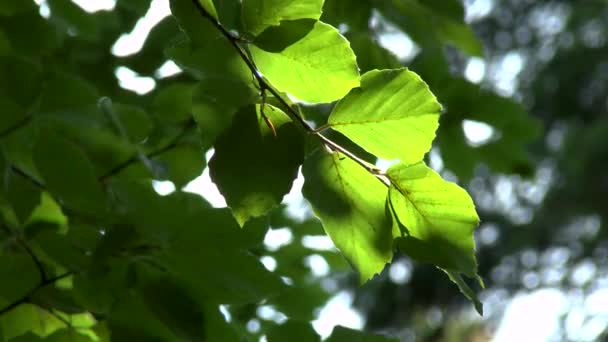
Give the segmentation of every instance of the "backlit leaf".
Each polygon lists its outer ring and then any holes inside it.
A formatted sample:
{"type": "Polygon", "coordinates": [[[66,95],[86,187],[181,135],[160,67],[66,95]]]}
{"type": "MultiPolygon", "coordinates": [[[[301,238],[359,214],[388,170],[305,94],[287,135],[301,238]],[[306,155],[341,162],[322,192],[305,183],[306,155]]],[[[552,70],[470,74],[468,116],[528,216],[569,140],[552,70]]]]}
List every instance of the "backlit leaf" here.
{"type": "Polygon", "coordinates": [[[381,158],[391,160],[398,159],[407,165],[421,160],[426,152],[430,149],[438,124],[438,120],[441,107],[425,83],[414,73],[406,69],[392,69],[390,70],[373,70],[363,75],[361,81],[361,87],[353,89],[347,96],[338,103],[330,115],[328,122],[330,127],[342,133],[369,152],[381,158]]]}
{"type": "Polygon", "coordinates": [[[269,26],[278,26],[282,20],[313,19],[318,19],[320,18],[324,0],[243,0],[243,18],[246,30],[251,34],[256,35],[260,33],[269,26]]]}
{"type": "Polygon", "coordinates": [[[311,22],[312,28],[308,22],[299,21],[283,24],[277,28],[265,32],[251,48],[251,52],[258,68],[271,84],[281,91],[286,92],[301,100],[314,103],[321,103],[334,101],[344,96],[351,89],[359,85],[359,76],[355,56],[349,45],[348,41],[333,27],[321,22],[311,22]]]}
{"type": "Polygon", "coordinates": [[[303,189],[304,196],[311,203],[314,212],[321,220],[325,230],[336,246],[359,272],[362,283],[379,273],[392,258],[392,243],[390,218],[385,213],[386,186],[382,182],[352,160],[338,153],[327,153],[320,151],[307,159],[303,167],[305,182],[303,189]]]}

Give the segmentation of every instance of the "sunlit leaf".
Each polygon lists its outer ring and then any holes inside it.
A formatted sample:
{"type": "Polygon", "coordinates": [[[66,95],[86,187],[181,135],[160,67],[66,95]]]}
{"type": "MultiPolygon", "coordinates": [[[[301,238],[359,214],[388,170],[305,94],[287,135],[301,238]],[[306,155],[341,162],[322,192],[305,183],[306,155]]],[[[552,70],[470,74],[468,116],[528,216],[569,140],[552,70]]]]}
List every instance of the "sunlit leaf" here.
{"type": "Polygon", "coordinates": [[[283,24],[279,27],[268,30],[251,47],[251,52],[257,66],[261,72],[277,89],[290,94],[301,100],[314,103],[321,103],[334,101],[342,97],[351,89],[359,85],[359,76],[355,56],[347,41],[333,26],[320,22],[297,21],[283,24]]]}
{"type": "Polygon", "coordinates": [[[305,182],[302,193],[311,204],[315,214],[321,219],[325,230],[336,246],[359,272],[361,282],[365,282],[383,269],[386,263],[390,262],[392,254],[391,222],[385,211],[385,203],[387,188],[382,182],[352,160],[338,153],[327,153],[320,151],[307,159],[303,168],[305,182]]]}
{"type": "Polygon", "coordinates": [[[269,26],[277,26],[284,20],[313,19],[319,19],[324,1],[322,0],[243,0],[243,18],[246,30],[251,34],[256,35],[260,33],[269,26]]]}
{"type": "Polygon", "coordinates": [[[374,70],[362,75],[361,87],[353,89],[349,94],[336,105],[328,120],[328,126],[342,133],[369,152],[381,158],[391,160],[398,159],[407,165],[421,160],[425,153],[430,149],[438,124],[438,120],[441,107],[425,83],[414,73],[406,69],[394,69],[390,70],[374,70]]]}

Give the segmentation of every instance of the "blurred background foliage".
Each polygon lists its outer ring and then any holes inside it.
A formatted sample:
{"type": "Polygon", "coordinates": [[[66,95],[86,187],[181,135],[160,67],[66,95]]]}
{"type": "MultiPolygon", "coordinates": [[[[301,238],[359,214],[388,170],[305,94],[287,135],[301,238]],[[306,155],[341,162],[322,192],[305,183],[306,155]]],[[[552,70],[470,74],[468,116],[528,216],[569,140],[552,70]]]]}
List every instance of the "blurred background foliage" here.
{"type": "MultiPolygon", "coordinates": [[[[330,298],[352,301],[365,329],[394,335],[403,341],[488,341],[506,320],[509,305],[517,296],[551,290],[561,302],[552,314],[560,318],[546,339],[558,341],[601,340],[608,325],[608,247],[604,228],[608,215],[608,2],[601,0],[326,0],[322,20],[338,27],[351,43],[362,71],[407,65],[423,77],[444,107],[436,144],[428,157],[430,165],[447,178],[466,186],[474,197],[482,222],[476,233],[480,273],[487,287],[481,292],[486,314],[482,319],[474,315],[472,307],[440,271],[400,256],[377,278],[360,288],[348,264],[326,241],[321,226],[295,194],[287,208],[277,208],[267,221],[255,223],[238,241],[261,259],[268,269],[297,285],[260,304],[242,304],[238,301],[221,309],[242,335],[256,339],[267,330],[269,340],[292,333],[301,338],[311,327],[291,322],[289,328],[278,328],[277,321],[313,321],[330,298]]],[[[90,217],[79,217],[75,212],[90,214],[107,228],[117,223],[104,220],[94,202],[59,194],[67,207],[57,211],[57,204],[29,179],[38,177],[32,154],[36,137],[51,129],[82,148],[92,165],[58,171],[78,181],[80,172],[90,173],[109,185],[115,198],[142,206],[119,208],[129,220],[140,219],[153,226],[176,219],[170,215],[192,214],[203,199],[180,191],[207,168],[203,155],[230,121],[230,116],[208,115],[230,101],[225,89],[209,89],[204,80],[215,76],[199,72],[195,59],[184,59],[183,33],[170,15],[153,26],[140,50],[125,54],[116,51],[122,36],[135,30],[150,7],[150,0],[117,0],[112,9],[88,13],[70,0],[0,0],[0,167],[8,181],[1,184],[3,221],[27,223],[17,236],[33,243],[35,251],[44,255],[45,266],[60,275],[64,269],[82,271],[89,262],[97,267],[120,264],[118,255],[131,261],[96,278],[85,272],[74,278],[77,299],[65,299],[61,290],[42,292],[9,315],[0,317],[0,331],[5,339],[19,335],[24,341],[51,334],[57,341],[67,339],[65,330],[57,330],[66,319],[83,331],[89,329],[102,339],[107,330],[104,316],[82,314],[79,306],[98,307],[101,314],[112,287],[131,286],[154,272],[134,262],[154,254],[154,247],[133,229],[123,229],[111,239],[90,228],[90,217]],[[126,186],[126,179],[168,180],[179,190],[162,200],[147,187],[126,186]],[[122,123],[118,128],[97,104],[100,95],[113,99],[109,105],[122,123]],[[68,235],[51,234],[48,224],[65,228],[68,217],[68,235]],[[167,73],[170,57],[185,70],[167,73]],[[26,335],[27,325],[28,320],[46,321],[26,335]],[[127,77],[145,80],[144,86],[128,87],[127,77]],[[216,108],[205,100],[214,95],[216,108]],[[42,310],[56,307],[62,314],[42,310]],[[127,163],[137,157],[142,163],[127,163]]],[[[9,297],[16,286],[36,283],[36,270],[10,230],[0,229],[3,262],[0,268],[1,289],[9,297]]],[[[239,30],[238,1],[215,0],[219,15],[229,28],[239,30]]],[[[128,339],[134,331],[123,326],[133,311],[119,309],[106,324],[128,339]]],[[[329,106],[305,107],[305,113],[311,121],[324,122],[329,106]]],[[[73,165],[80,155],[65,146],[65,151],[53,161],[73,165]]],[[[137,298],[127,297],[125,305],[150,315],[137,298]]],[[[236,268],[243,260],[236,257],[229,264],[236,268]]],[[[348,330],[335,333],[347,340],[348,330]]],[[[135,321],[134,328],[150,329],[135,321]]],[[[242,90],[243,97],[250,96],[251,89],[242,90]]],[[[211,190],[193,190],[207,196],[211,190]]],[[[2,305],[12,301],[4,295],[2,305]]],[[[322,321],[314,327],[323,331],[322,321]]]]}

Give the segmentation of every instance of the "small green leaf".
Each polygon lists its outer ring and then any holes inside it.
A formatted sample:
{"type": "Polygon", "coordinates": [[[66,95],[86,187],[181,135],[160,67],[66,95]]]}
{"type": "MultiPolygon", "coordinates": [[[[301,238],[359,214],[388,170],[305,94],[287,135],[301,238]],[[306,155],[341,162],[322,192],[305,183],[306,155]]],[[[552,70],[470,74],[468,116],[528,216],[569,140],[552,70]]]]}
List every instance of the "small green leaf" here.
{"type": "MultiPolygon", "coordinates": [[[[473,290],[471,289],[458,272],[444,269],[444,271],[448,276],[458,287],[462,294],[466,296],[469,300],[473,302],[476,310],[479,314],[483,316],[483,305],[473,290]]],[[[481,279],[477,275],[477,279],[479,283],[483,288],[483,283],[481,279]]]]}
{"type": "Polygon", "coordinates": [[[387,337],[380,335],[375,334],[371,334],[356,330],[340,326],[336,326],[333,330],[331,336],[325,341],[330,342],[397,342],[397,339],[387,337]]]}
{"type": "Polygon", "coordinates": [[[390,70],[373,70],[363,75],[361,79],[361,87],[353,89],[347,96],[338,103],[330,115],[328,122],[329,126],[343,134],[369,152],[381,158],[391,160],[397,159],[406,164],[418,162],[430,148],[438,125],[438,120],[441,107],[425,83],[414,73],[406,69],[392,69],[390,70]]]}
{"type": "Polygon", "coordinates": [[[268,342],[298,341],[301,342],[320,342],[321,340],[319,335],[315,331],[310,323],[290,320],[280,325],[270,328],[267,334],[268,342]]]}
{"type": "Polygon", "coordinates": [[[327,153],[320,151],[307,159],[303,167],[303,172],[305,179],[303,190],[304,195],[312,205],[314,212],[322,221],[324,229],[331,238],[336,246],[359,272],[362,283],[379,273],[392,258],[392,246],[391,223],[385,212],[386,186],[378,179],[352,160],[338,153],[327,153]]]}
{"type": "Polygon", "coordinates": [[[245,107],[235,116],[232,127],[226,131],[220,136],[215,145],[215,153],[209,164],[211,177],[225,197],[238,222],[242,225],[250,218],[263,215],[269,210],[280,203],[284,195],[288,193],[297,174],[297,169],[303,160],[304,152],[304,144],[302,136],[286,114],[277,108],[267,104],[262,109],[262,105],[245,107]]]}
{"type": "Polygon", "coordinates": [[[40,136],[34,148],[33,157],[37,167],[50,193],[73,208],[81,210],[89,214],[97,215],[104,214],[106,207],[106,197],[97,180],[93,168],[84,152],[75,145],[50,133],[45,133],[40,136]]]}
{"type": "Polygon", "coordinates": [[[243,0],[243,19],[246,30],[255,36],[271,26],[278,26],[283,20],[313,19],[318,20],[321,15],[324,0],[243,0]]]}
{"type": "Polygon", "coordinates": [[[281,91],[286,92],[301,100],[314,103],[322,103],[334,101],[341,98],[353,88],[359,86],[359,75],[356,62],[356,58],[348,42],[333,26],[320,22],[314,22],[312,28],[299,22],[286,22],[266,33],[251,47],[251,52],[258,68],[271,84],[281,91]]]}
{"type": "Polygon", "coordinates": [[[456,270],[472,277],[476,276],[477,267],[474,253],[475,247],[473,232],[479,221],[474,204],[467,192],[455,184],[444,180],[438,174],[422,162],[409,166],[400,163],[392,167],[386,172],[391,182],[388,203],[395,217],[401,231],[401,237],[397,241],[401,250],[416,259],[425,262],[429,262],[446,269],[456,270]]]}

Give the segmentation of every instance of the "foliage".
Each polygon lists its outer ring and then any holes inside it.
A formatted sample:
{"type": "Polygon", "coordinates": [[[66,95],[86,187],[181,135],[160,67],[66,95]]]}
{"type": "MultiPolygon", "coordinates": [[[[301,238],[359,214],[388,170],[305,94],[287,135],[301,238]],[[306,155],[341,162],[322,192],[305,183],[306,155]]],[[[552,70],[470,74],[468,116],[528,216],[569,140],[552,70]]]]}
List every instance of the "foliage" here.
{"type": "MultiPolygon", "coordinates": [[[[0,337],[4,340],[181,340],[206,341],[254,340],[264,333],[271,342],[288,336],[321,340],[308,323],[330,294],[306,268],[302,260],[317,252],[297,244],[271,251],[262,244],[268,229],[289,226],[298,238],[326,233],[346,260],[358,273],[361,284],[380,274],[397,253],[440,267],[482,313],[481,304],[462,274],[483,284],[477,270],[473,232],[479,219],[469,194],[425,165],[424,157],[439,134],[439,145],[456,146],[452,159],[471,148],[463,145],[453,128],[468,115],[499,128],[514,129],[528,118],[514,103],[491,93],[484,94],[492,100],[512,107],[514,119],[497,120],[489,107],[473,106],[478,87],[443,71],[431,72],[425,58],[414,66],[424,78],[405,67],[367,32],[373,6],[390,21],[400,14],[412,19],[403,27],[425,50],[437,52],[445,44],[452,44],[467,54],[481,55],[481,45],[463,19],[462,5],[457,0],[447,2],[396,1],[377,4],[361,1],[245,0],[245,1],[171,0],[171,16],[155,26],[139,54],[119,58],[109,53],[112,45],[148,8],[150,2],[118,0],[115,10],[87,13],[69,0],[48,0],[49,17],[39,15],[40,9],[33,1],[13,0],[0,3],[0,337]],[[305,183],[303,193],[320,221],[312,218],[299,223],[288,216],[280,205],[302,166],[305,183]],[[206,168],[205,151],[216,151],[207,166],[230,208],[214,208],[201,197],[182,190],[206,168]],[[141,96],[121,88],[114,77],[115,68],[122,65],[157,80],[155,91],[141,96]],[[279,308],[288,319],[281,326],[265,320],[260,331],[246,329],[261,304],[279,308]],[[169,58],[185,71],[169,78],[153,74],[169,58]],[[171,181],[178,190],[164,197],[154,191],[154,181],[171,181]],[[263,267],[260,256],[269,255],[277,259],[274,272],[263,267]],[[397,163],[386,171],[374,165],[377,157],[397,163]],[[230,314],[227,320],[220,311],[220,306],[230,314]],[[465,87],[450,89],[452,81],[465,87]],[[347,33],[337,29],[346,23],[347,33]]],[[[492,165],[492,150],[478,152],[488,158],[488,165],[509,172],[528,162],[521,148],[537,131],[523,132],[513,143],[520,149],[492,165]]],[[[344,328],[336,328],[328,341],[391,339],[344,328]]],[[[345,264],[335,250],[319,252],[337,275],[346,273],[345,264]]]]}

